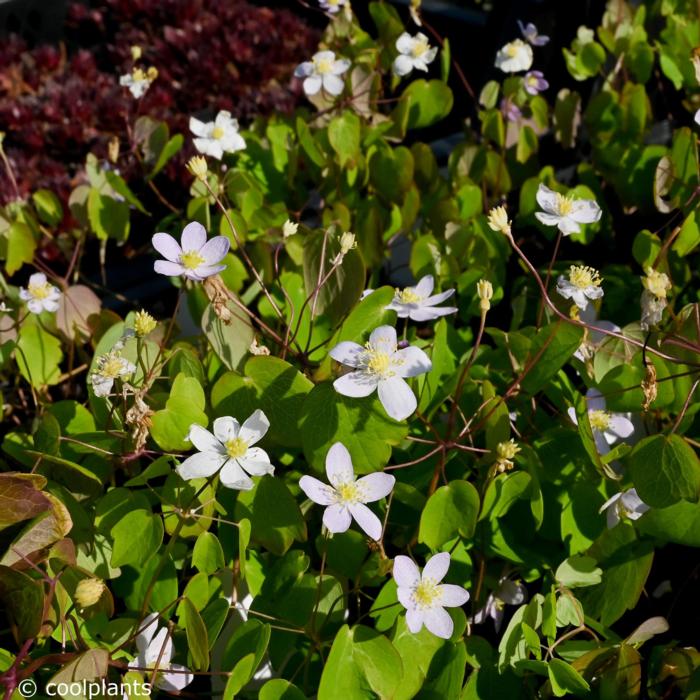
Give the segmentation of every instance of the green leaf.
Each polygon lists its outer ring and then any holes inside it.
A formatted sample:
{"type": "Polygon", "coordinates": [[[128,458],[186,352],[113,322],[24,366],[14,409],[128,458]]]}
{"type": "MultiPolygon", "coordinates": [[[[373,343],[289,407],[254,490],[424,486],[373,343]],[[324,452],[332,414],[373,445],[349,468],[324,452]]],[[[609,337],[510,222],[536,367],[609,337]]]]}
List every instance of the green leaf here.
{"type": "Polygon", "coordinates": [[[586,693],[590,690],[590,686],[585,680],[572,666],[561,660],[555,658],[550,661],[548,665],[548,674],[555,696],[560,697],[570,694],[577,696],[586,693]]]}
{"type": "Polygon", "coordinates": [[[682,499],[697,502],[700,496],[700,463],[693,449],[678,434],[649,436],[637,444],[628,459],[630,474],[640,498],[650,506],[661,508],[673,505],[682,499]]]}
{"type": "Polygon", "coordinates": [[[189,450],[193,446],[186,439],[190,426],[196,423],[206,428],[209,419],[204,411],[205,405],[205,398],[203,389],[197,380],[182,373],[175,378],[165,408],[156,412],[152,417],[151,435],[158,445],[165,451],[172,451],[189,450]]]}
{"type": "Polygon", "coordinates": [[[20,330],[15,353],[17,364],[23,377],[36,388],[58,383],[60,372],[59,366],[63,358],[60,341],[46,331],[33,321],[28,321],[23,324],[20,330]]]}
{"type": "Polygon", "coordinates": [[[165,167],[170,159],[180,151],[185,140],[181,134],[176,134],[167,141],[163,147],[154,166],[152,171],[147,179],[152,179],[156,175],[165,167]]]}
{"type": "Polygon", "coordinates": [[[343,396],[337,393],[331,383],[322,383],[314,387],[303,402],[301,418],[301,434],[304,453],[311,466],[318,472],[323,472],[327,453],[334,442],[341,442],[349,450],[356,473],[366,474],[384,467],[390,460],[392,445],[397,445],[407,434],[407,426],[388,417],[376,396],[360,399],[343,396]]]}
{"type": "Polygon", "coordinates": [[[409,107],[408,128],[422,128],[430,126],[441,120],[451,112],[453,104],[453,92],[444,82],[437,80],[428,81],[420,79],[412,82],[404,91],[402,99],[409,99],[409,107]]]}
{"type": "Polygon", "coordinates": [[[354,168],[360,159],[360,145],[361,123],[359,117],[349,110],[345,110],[342,114],[332,119],[328,126],[328,138],[331,146],[337,154],[341,168],[354,168]]]}
{"type": "Polygon", "coordinates": [[[46,224],[50,226],[56,226],[63,220],[63,209],[59,198],[51,191],[47,189],[38,189],[32,195],[32,200],[35,208],[41,220],[46,224]]]}
{"type": "Polygon", "coordinates": [[[19,646],[26,640],[37,636],[42,623],[44,603],[44,595],[41,583],[28,575],[5,566],[0,566],[0,599],[6,612],[14,638],[19,646]]]}
{"type": "Polygon", "coordinates": [[[370,158],[369,165],[371,183],[382,196],[391,202],[401,203],[406,193],[412,185],[414,177],[414,163],[413,156],[410,150],[402,145],[395,149],[381,148],[375,151],[370,158]]]}
{"type": "Polygon", "coordinates": [[[8,275],[12,275],[20,269],[23,264],[32,262],[37,243],[30,227],[26,224],[22,222],[13,222],[7,231],[7,250],[5,267],[8,275]]]}
{"type": "Polygon", "coordinates": [[[401,683],[403,664],[399,654],[388,639],[370,628],[359,625],[351,628],[345,625],[337,632],[321,677],[317,700],[364,700],[369,697],[393,698],[401,683]]]}
{"type": "Polygon", "coordinates": [[[221,320],[216,314],[212,305],[208,305],[202,317],[202,328],[213,349],[224,364],[230,369],[238,369],[247,354],[254,337],[253,329],[247,315],[231,301],[225,304],[232,316],[228,323],[221,320]]]}
{"type": "Polygon", "coordinates": [[[184,622],[189,650],[192,658],[194,670],[207,671],[209,664],[209,645],[207,629],[198,611],[188,597],[184,597],[183,602],[184,622]]]}
{"type": "Polygon", "coordinates": [[[50,508],[50,502],[41,490],[46,484],[46,480],[43,476],[36,474],[8,473],[0,473],[0,530],[21,521],[36,517],[50,508]]]}
{"type": "Polygon", "coordinates": [[[647,512],[637,523],[637,528],[642,532],[662,540],[692,547],[700,547],[700,506],[686,501],[680,501],[668,508],[654,508],[647,512]]]}
{"type": "Polygon", "coordinates": [[[61,435],[60,426],[57,419],[50,413],[46,413],[42,417],[40,422],[34,435],[34,446],[37,451],[50,455],[56,456],[59,452],[61,435]]]}
{"type": "Polygon", "coordinates": [[[92,187],[88,196],[87,205],[88,220],[92,229],[99,239],[105,241],[110,238],[120,242],[127,241],[130,229],[130,216],[129,205],[125,202],[119,201],[106,194],[101,193],[99,189],[92,187]]]}
{"type": "Polygon", "coordinates": [[[560,584],[569,588],[583,587],[599,584],[602,579],[602,570],[596,566],[596,561],[590,557],[583,555],[579,555],[570,557],[560,564],[555,573],[555,578],[560,584]]]}
{"type": "MultiPolygon", "coordinates": [[[[65,700],[89,700],[90,694],[83,694],[81,689],[76,693],[71,689],[77,687],[83,688],[82,681],[93,681],[100,678],[104,678],[107,674],[109,661],[109,653],[106,649],[94,648],[83,653],[67,663],[53,676],[47,684],[52,683],[56,689],[60,688],[67,688],[69,692],[62,694],[56,693],[65,700]]],[[[88,690],[91,684],[86,683],[88,690]]]]}
{"type": "Polygon", "coordinates": [[[233,673],[227,685],[226,693],[232,693],[230,697],[241,690],[250,680],[261,663],[270,641],[271,631],[270,625],[261,622],[255,619],[250,619],[237,628],[228,641],[222,657],[221,663],[222,669],[233,669],[233,673]]]}
{"type": "Polygon", "coordinates": [[[218,538],[213,533],[207,532],[203,532],[197,537],[192,554],[192,566],[206,574],[212,574],[225,566],[224,552],[218,538]]]}
{"type": "Polygon", "coordinates": [[[445,486],[441,487],[429,498],[421,515],[418,536],[419,541],[428,545],[431,549],[436,550],[457,535],[468,539],[473,536],[480,505],[479,494],[471,483],[461,480],[454,480],[445,486]]]}
{"type": "Polygon", "coordinates": [[[128,563],[136,566],[142,564],[156,552],[162,543],[164,532],[163,523],[160,516],[145,510],[134,510],[123,517],[113,528],[111,532],[114,541],[111,562],[112,567],[118,567],[128,563]]]}
{"type": "Polygon", "coordinates": [[[258,700],[306,700],[306,696],[294,685],[289,680],[281,679],[272,679],[266,682],[261,688],[258,696],[258,700]]]}
{"type": "Polygon", "coordinates": [[[253,540],[259,543],[276,555],[281,556],[288,550],[294,540],[306,541],[306,524],[296,501],[282,480],[271,476],[264,476],[257,482],[252,490],[239,493],[235,508],[235,520],[250,519],[253,540]]]}

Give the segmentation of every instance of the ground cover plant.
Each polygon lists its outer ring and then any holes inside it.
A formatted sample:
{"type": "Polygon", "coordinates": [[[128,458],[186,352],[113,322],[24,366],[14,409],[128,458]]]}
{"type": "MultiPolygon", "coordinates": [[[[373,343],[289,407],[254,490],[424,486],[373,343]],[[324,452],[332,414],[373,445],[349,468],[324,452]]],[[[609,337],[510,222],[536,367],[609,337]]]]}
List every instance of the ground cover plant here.
{"type": "MultiPolygon", "coordinates": [[[[700,29],[696,4],[688,0],[608,1],[595,27],[581,26],[575,36],[548,35],[524,17],[488,58],[494,78],[474,86],[416,0],[401,14],[388,2],[368,3],[368,23],[360,23],[348,0],[319,0],[304,9],[327,16],[320,42],[279,75],[285,92],[304,96],[296,108],[240,111],[203,88],[191,109],[180,93],[171,116],[160,114],[152,95],[168,94],[185,60],[138,44],[140,31],[168,38],[168,27],[126,27],[110,82],[127,108],[122,137],[105,151],[77,140],[86,161],[53,189],[20,170],[27,153],[10,130],[0,142],[4,206],[0,211],[0,369],[3,429],[0,480],[0,679],[6,698],[49,697],[396,698],[676,698],[700,696],[697,589],[700,536],[700,402],[700,313],[697,276],[700,100],[700,29]],[[456,90],[466,93],[472,105],[444,161],[421,135],[453,118],[456,90]],[[143,288],[156,287],[159,299],[112,290],[110,273],[128,250],[132,266],[147,262],[143,288]],[[569,76],[558,86],[547,70],[555,62],[569,76]],[[165,172],[186,187],[160,189],[165,172]]],[[[104,3],[109,12],[148,13],[149,1],[104,3]]],[[[192,2],[163,2],[186,23],[192,2]]]]}

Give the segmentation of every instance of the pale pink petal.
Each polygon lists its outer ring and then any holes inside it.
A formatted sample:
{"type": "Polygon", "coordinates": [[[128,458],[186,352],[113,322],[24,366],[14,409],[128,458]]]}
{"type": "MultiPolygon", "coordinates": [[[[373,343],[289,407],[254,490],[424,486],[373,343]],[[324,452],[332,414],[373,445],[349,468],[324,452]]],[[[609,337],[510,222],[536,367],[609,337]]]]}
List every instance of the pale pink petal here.
{"type": "Polygon", "coordinates": [[[229,459],[225,463],[220,475],[220,480],[223,485],[228,488],[245,491],[250,490],[254,487],[254,483],[235,460],[229,459]]]}
{"type": "Polygon", "coordinates": [[[182,253],[182,249],[175,239],[169,234],[160,232],[153,235],[152,240],[152,244],[156,251],[162,255],[167,260],[171,262],[178,262],[182,253]]]}
{"type": "Polygon", "coordinates": [[[355,371],[344,375],[335,380],[333,384],[335,390],[342,395],[357,398],[366,397],[373,393],[378,386],[379,380],[376,375],[360,371],[355,371]]]}
{"type": "Polygon", "coordinates": [[[262,410],[257,409],[242,425],[238,436],[249,445],[253,445],[260,441],[268,431],[270,424],[266,416],[262,410]]]}
{"type": "Polygon", "coordinates": [[[201,265],[193,271],[189,270],[185,270],[185,275],[191,279],[198,281],[201,281],[226,269],[226,265],[201,265]]]}
{"type": "Polygon", "coordinates": [[[408,418],[415,410],[417,405],[417,401],[413,392],[404,379],[398,376],[395,376],[388,379],[379,381],[378,388],[378,394],[380,401],[388,415],[398,421],[408,418]]]}
{"type": "Polygon", "coordinates": [[[208,478],[217,472],[222,466],[226,460],[226,456],[212,452],[201,452],[193,455],[184,460],[184,462],[175,469],[182,479],[187,480],[195,478],[208,478]]]}
{"type": "Polygon", "coordinates": [[[181,237],[181,249],[186,252],[191,251],[198,251],[205,245],[207,238],[207,233],[205,228],[198,222],[190,222],[183,230],[181,237]]]}
{"type": "Polygon", "coordinates": [[[349,511],[361,529],[371,538],[376,541],[380,539],[382,530],[382,524],[378,517],[365,505],[359,503],[348,505],[349,511]]]}
{"type": "Polygon", "coordinates": [[[337,442],[332,445],[327,454],[325,462],[326,471],[330,484],[336,488],[343,484],[356,481],[350,453],[341,442],[337,442]]]}
{"type": "Polygon", "coordinates": [[[216,236],[206,242],[199,252],[204,259],[206,265],[215,265],[221,262],[229,250],[230,244],[229,239],[224,236],[216,236]]]}
{"type": "Polygon", "coordinates": [[[176,277],[181,275],[185,272],[185,268],[180,264],[163,260],[159,260],[154,263],[154,270],[156,273],[171,277],[176,277]]]}
{"type": "Polygon", "coordinates": [[[395,476],[381,472],[375,472],[359,478],[356,482],[356,485],[361,488],[363,502],[367,503],[376,501],[388,496],[395,484],[395,476]]]}
{"type": "Polygon", "coordinates": [[[203,427],[197,424],[192,424],[189,429],[188,438],[197,449],[201,452],[217,452],[223,454],[224,450],[221,443],[213,434],[203,427]]]}
{"type": "Polygon", "coordinates": [[[469,593],[461,586],[450,584],[444,584],[438,587],[441,595],[440,604],[445,607],[459,607],[465,604],[469,599],[469,593]]]}
{"type": "Polygon", "coordinates": [[[430,632],[436,636],[445,639],[449,639],[452,635],[454,628],[454,624],[451,617],[443,608],[435,607],[424,612],[423,620],[425,625],[430,632]]]}
{"type": "Polygon", "coordinates": [[[330,357],[338,362],[351,367],[358,367],[360,364],[360,359],[366,350],[362,346],[357,343],[349,341],[342,341],[329,352],[330,357]]]}
{"type": "Polygon", "coordinates": [[[341,533],[347,531],[351,524],[351,516],[349,510],[344,506],[336,504],[330,506],[325,509],[322,520],[326,528],[332,533],[341,533]]]}
{"type": "Polygon", "coordinates": [[[296,67],[294,72],[294,76],[298,78],[307,77],[313,73],[314,69],[314,65],[311,61],[307,61],[300,64],[296,67]]]}
{"type": "Polygon", "coordinates": [[[400,377],[414,377],[432,370],[432,362],[424,351],[414,346],[410,346],[397,351],[392,358],[392,364],[395,364],[395,370],[400,377]]]}
{"type": "Polygon", "coordinates": [[[240,466],[248,473],[255,476],[261,476],[274,473],[274,468],[271,464],[268,454],[260,448],[256,447],[252,447],[247,450],[245,455],[237,459],[240,466]]]}
{"type": "Polygon", "coordinates": [[[336,495],[333,489],[316,478],[311,476],[305,475],[299,481],[299,485],[309,499],[318,504],[326,506],[333,505],[336,500],[336,495]]]}
{"type": "Polygon", "coordinates": [[[443,552],[435,555],[427,562],[423,570],[423,579],[427,579],[430,578],[436,582],[440,582],[446,574],[450,565],[450,554],[447,552],[443,552]]]}
{"type": "Polygon", "coordinates": [[[397,589],[397,597],[402,606],[407,609],[412,609],[415,607],[415,603],[413,599],[413,589],[408,587],[398,586],[397,589]]]}
{"type": "Polygon", "coordinates": [[[606,406],[605,398],[599,390],[594,388],[589,388],[586,393],[586,403],[588,411],[601,410],[605,410],[606,406]]]}
{"type": "Polygon", "coordinates": [[[414,634],[418,633],[421,629],[424,623],[424,613],[422,610],[415,608],[409,608],[406,612],[406,623],[410,632],[414,634]]]}
{"type": "Polygon", "coordinates": [[[234,439],[239,436],[240,426],[238,422],[235,418],[228,416],[216,418],[213,424],[213,432],[215,436],[221,443],[225,443],[230,440],[234,439]]]}
{"type": "Polygon", "coordinates": [[[414,561],[406,555],[398,555],[394,558],[392,574],[398,586],[405,588],[412,589],[420,583],[421,577],[420,571],[414,561]]]}

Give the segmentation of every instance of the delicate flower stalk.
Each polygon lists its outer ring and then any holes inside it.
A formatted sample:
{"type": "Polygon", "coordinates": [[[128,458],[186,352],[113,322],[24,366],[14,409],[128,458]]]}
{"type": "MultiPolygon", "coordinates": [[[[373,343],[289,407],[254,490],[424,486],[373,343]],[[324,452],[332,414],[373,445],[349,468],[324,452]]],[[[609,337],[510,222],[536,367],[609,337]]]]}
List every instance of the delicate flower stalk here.
{"type": "Polygon", "coordinates": [[[489,212],[487,221],[490,228],[495,231],[507,235],[511,235],[511,221],[509,221],[507,211],[504,206],[498,206],[491,209],[489,212]]]}
{"type": "Polygon", "coordinates": [[[491,283],[484,279],[482,279],[477,282],[477,294],[480,301],[480,309],[483,315],[490,310],[491,305],[490,302],[493,296],[493,288],[491,283]]]}
{"type": "Polygon", "coordinates": [[[437,47],[431,47],[427,37],[423,33],[419,33],[412,37],[408,32],[403,32],[396,41],[396,48],[399,54],[394,61],[392,66],[395,76],[404,77],[408,75],[414,70],[419,70],[427,73],[429,64],[433,62],[437,54],[437,47]]]}
{"type": "Polygon", "coordinates": [[[19,296],[21,300],[26,302],[28,310],[34,314],[39,314],[43,311],[54,313],[58,310],[61,293],[59,289],[48,282],[45,273],[35,273],[30,276],[27,288],[20,288],[19,296]]]}
{"type": "Polygon", "coordinates": [[[402,290],[396,289],[394,297],[391,303],[384,308],[388,310],[394,310],[399,318],[409,318],[415,322],[431,321],[458,311],[458,307],[438,307],[437,305],[454,295],[456,290],[452,289],[433,295],[434,285],[434,279],[432,275],[426,275],[420,279],[416,286],[407,287],[402,290]]]}

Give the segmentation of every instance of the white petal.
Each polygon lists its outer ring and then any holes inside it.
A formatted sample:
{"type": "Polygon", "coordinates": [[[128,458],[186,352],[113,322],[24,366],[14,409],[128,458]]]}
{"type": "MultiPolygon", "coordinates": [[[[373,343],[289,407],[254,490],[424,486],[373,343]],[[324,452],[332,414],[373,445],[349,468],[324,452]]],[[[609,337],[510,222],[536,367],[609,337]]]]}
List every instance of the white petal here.
{"type": "Polygon", "coordinates": [[[268,431],[270,425],[269,421],[263,411],[258,408],[242,425],[238,436],[249,445],[253,445],[260,441],[268,431]]]}
{"type": "Polygon", "coordinates": [[[350,454],[346,447],[340,442],[336,442],[331,447],[327,453],[325,463],[326,471],[330,484],[336,488],[342,484],[356,481],[350,454]]]}
{"type": "Polygon", "coordinates": [[[498,591],[498,597],[504,602],[510,605],[519,605],[525,601],[527,597],[527,591],[523,585],[514,581],[506,579],[501,582],[498,591]]]}
{"type": "Polygon", "coordinates": [[[343,92],[344,86],[344,81],[336,75],[328,74],[323,76],[322,81],[323,87],[326,92],[333,96],[338,96],[343,92]]]}
{"type": "Polygon", "coordinates": [[[618,500],[622,497],[622,493],[616,493],[611,497],[600,507],[598,512],[601,513],[608,508],[618,500]]]}
{"type": "Polygon", "coordinates": [[[228,416],[216,418],[213,424],[213,431],[215,436],[221,443],[225,443],[230,440],[234,439],[239,436],[240,425],[235,418],[228,416]]]}
{"type": "Polygon", "coordinates": [[[332,71],[333,75],[337,76],[343,74],[348,70],[351,65],[351,61],[347,59],[339,59],[334,63],[332,71]]]}
{"type": "Polygon", "coordinates": [[[569,417],[577,427],[578,423],[576,411],[574,407],[572,406],[567,409],[567,413],[569,417]]]}
{"type": "Polygon", "coordinates": [[[274,468],[271,464],[268,454],[260,448],[256,447],[252,447],[247,450],[246,454],[241,457],[237,460],[240,466],[248,473],[255,476],[261,476],[274,473],[274,468]]]}
{"type": "Polygon", "coordinates": [[[377,501],[388,496],[394,486],[396,480],[394,476],[381,472],[375,472],[359,478],[356,482],[357,486],[361,488],[362,492],[362,500],[366,503],[377,501]]]}
{"type": "Polygon", "coordinates": [[[557,197],[557,193],[552,190],[542,183],[540,183],[536,195],[536,201],[547,213],[554,214],[558,214],[557,197]]]}
{"type": "Polygon", "coordinates": [[[333,489],[316,478],[311,476],[305,475],[299,481],[299,485],[309,499],[317,504],[327,506],[334,504],[336,500],[336,495],[333,489]]]}
{"type": "Polygon", "coordinates": [[[412,52],[413,46],[415,42],[412,36],[408,32],[403,32],[399,37],[396,42],[396,49],[402,54],[409,54],[412,52]]]}
{"type": "Polygon", "coordinates": [[[604,397],[598,389],[592,387],[587,390],[586,395],[586,403],[588,411],[601,410],[605,410],[606,406],[606,402],[604,397]]]}
{"type": "Polygon", "coordinates": [[[185,268],[181,264],[163,260],[159,260],[154,263],[154,270],[156,273],[171,277],[176,277],[181,275],[185,272],[185,268]]]}
{"type": "Polygon", "coordinates": [[[307,77],[311,75],[314,71],[314,65],[311,61],[307,61],[300,64],[296,67],[294,72],[294,76],[298,78],[307,77]]]}
{"type": "Polygon", "coordinates": [[[200,137],[204,137],[208,136],[209,129],[207,123],[203,122],[198,119],[194,117],[190,117],[189,124],[189,128],[192,133],[196,136],[200,137]]]}
{"type": "Polygon", "coordinates": [[[139,630],[136,639],[136,646],[139,652],[145,653],[146,650],[157,630],[158,626],[158,613],[153,612],[149,614],[141,623],[138,628],[139,630]]]}
{"type": "Polygon", "coordinates": [[[229,249],[230,245],[229,239],[224,236],[217,236],[206,242],[199,252],[204,259],[206,265],[216,265],[225,257],[229,249]]]}
{"type": "Polygon", "coordinates": [[[444,584],[438,587],[441,595],[440,604],[445,607],[459,607],[465,604],[469,599],[469,593],[461,586],[450,584],[444,584]]]}
{"type": "Polygon", "coordinates": [[[600,220],[602,213],[601,209],[595,201],[583,199],[584,200],[575,200],[573,203],[571,216],[576,222],[586,224],[596,222],[600,220]]]}
{"type": "Polygon", "coordinates": [[[560,231],[565,235],[569,235],[580,232],[580,227],[578,223],[572,218],[567,216],[560,219],[558,226],[560,231]]]}
{"type": "Polygon", "coordinates": [[[610,421],[610,428],[609,432],[613,433],[614,436],[621,439],[628,438],[634,431],[634,424],[626,417],[619,414],[612,414],[610,421]]]}
{"type": "Polygon", "coordinates": [[[330,506],[325,509],[322,520],[327,529],[332,533],[340,533],[348,530],[351,523],[351,516],[349,510],[344,506],[336,504],[330,506]]]}
{"type": "Polygon", "coordinates": [[[159,232],[152,237],[152,245],[165,259],[171,262],[178,262],[182,253],[182,249],[175,239],[167,233],[159,232]]]}
{"type": "Polygon", "coordinates": [[[360,363],[360,358],[365,351],[363,347],[357,343],[349,341],[343,341],[334,347],[329,353],[332,359],[338,362],[351,367],[358,367],[360,363]]]}
{"type": "Polygon", "coordinates": [[[423,306],[411,311],[409,315],[411,319],[417,322],[421,322],[434,320],[443,316],[455,313],[459,310],[455,307],[445,307],[423,306]]]}
{"type": "Polygon", "coordinates": [[[219,160],[223,157],[223,149],[219,140],[207,138],[194,138],[193,142],[198,152],[204,155],[208,155],[219,160]]]}
{"type": "Polygon", "coordinates": [[[172,638],[167,627],[163,627],[158,631],[149,644],[145,654],[148,666],[157,664],[157,668],[164,669],[169,667],[173,652],[172,638]]]}
{"type": "Polygon", "coordinates": [[[335,390],[342,395],[357,398],[366,397],[373,393],[379,384],[379,380],[376,375],[367,373],[362,371],[355,371],[344,375],[335,380],[333,384],[335,390]]]}
{"type": "Polygon", "coordinates": [[[401,54],[395,58],[392,67],[394,74],[400,77],[403,77],[411,73],[413,69],[413,60],[407,55],[401,54]]]}
{"type": "Polygon", "coordinates": [[[189,480],[195,478],[208,478],[217,472],[222,466],[226,460],[226,456],[212,452],[201,452],[188,457],[175,469],[183,480],[189,480]]]}
{"type": "Polygon", "coordinates": [[[433,306],[439,304],[454,295],[456,289],[449,289],[445,291],[431,296],[427,296],[423,303],[424,304],[429,306],[433,306]]]}
{"type": "Polygon", "coordinates": [[[395,365],[395,370],[400,377],[414,377],[424,373],[429,372],[432,368],[432,364],[426,353],[417,347],[410,346],[397,351],[392,358],[392,365],[395,365]]]}
{"type": "Polygon", "coordinates": [[[385,352],[389,354],[395,352],[397,344],[397,337],[395,329],[391,326],[387,325],[379,326],[370,334],[369,341],[372,346],[377,350],[381,352],[385,352]]]}
{"type": "Polygon", "coordinates": [[[197,449],[201,452],[207,451],[212,452],[225,453],[221,443],[213,434],[203,427],[197,424],[192,424],[189,429],[188,438],[197,449]]]}
{"type": "Polygon", "coordinates": [[[29,286],[36,287],[40,287],[45,285],[47,281],[46,274],[39,272],[38,273],[34,273],[30,276],[29,281],[29,286]]]}
{"type": "Polygon", "coordinates": [[[424,611],[414,608],[412,609],[407,609],[406,616],[406,623],[408,628],[411,633],[416,634],[421,630],[424,622],[424,611]]]}
{"type": "Polygon", "coordinates": [[[408,384],[399,375],[385,380],[380,380],[378,386],[378,394],[380,401],[388,415],[396,420],[401,421],[407,418],[415,411],[417,404],[416,398],[408,384]]]}
{"type": "Polygon", "coordinates": [[[160,689],[168,691],[178,691],[182,689],[192,682],[194,677],[190,670],[184,666],[177,664],[171,664],[169,671],[165,671],[159,676],[156,684],[160,689]]]}
{"type": "Polygon", "coordinates": [[[440,582],[446,574],[450,565],[450,554],[447,552],[442,552],[431,557],[424,567],[422,575],[423,579],[430,578],[437,582],[440,582]]]}
{"type": "Polygon", "coordinates": [[[382,524],[378,517],[364,504],[357,503],[349,505],[349,511],[361,529],[371,538],[376,541],[380,539],[382,530],[382,524]]]}
{"type": "Polygon", "coordinates": [[[317,75],[312,75],[303,81],[303,88],[306,94],[311,96],[317,94],[320,90],[323,83],[321,76],[317,75]]]}
{"type": "Polygon", "coordinates": [[[412,559],[404,555],[397,555],[394,559],[392,573],[397,585],[397,586],[412,589],[420,583],[421,577],[420,571],[412,559]]]}
{"type": "Polygon", "coordinates": [[[435,607],[424,612],[424,624],[431,633],[438,637],[445,639],[449,639],[452,635],[454,628],[454,624],[451,617],[443,608],[435,607]]]}
{"type": "Polygon", "coordinates": [[[416,294],[422,298],[427,299],[431,295],[434,288],[434,279],[432,275],[426,275],[420,279],[415,288],[416,294]]]}
{"type": "Polygon", "coordinates": [[[247,491],[253,489],[254,483],[235,460],[229,458],[225,463],[220,474],[220,481],[225,487],[237,490],[247,491]]]}
{"type": "Polygon", "coordinates": [[[549,226],[559,226],[561,219],[559,215],[547,213],[539,212],[535,212],[535,217],[543,224],[549,226]]]}
{"type": "Polygon", "coordinates": [[[207,233],[205,228],[199,222],[190,222],[183,230],[181,237],[181,246],[183,251],[198,251],[205,245],[207,238],[207,233]]]}
{"type": "Polygon", "coordinates": [[[408,587],[398,586],[397,589],[397,597],[401,605],[408,610],[415,609],[415,602],[413,598],[413,589],[408,587]]]}
{"type": "Polygon", "coordinates": [[[195,271],[184,269],[185,276],[196,281],[201,281],[226,269],[226,265],[202,265],[193,270],[195,271]]]}

